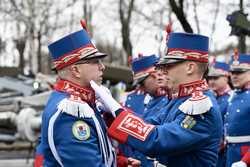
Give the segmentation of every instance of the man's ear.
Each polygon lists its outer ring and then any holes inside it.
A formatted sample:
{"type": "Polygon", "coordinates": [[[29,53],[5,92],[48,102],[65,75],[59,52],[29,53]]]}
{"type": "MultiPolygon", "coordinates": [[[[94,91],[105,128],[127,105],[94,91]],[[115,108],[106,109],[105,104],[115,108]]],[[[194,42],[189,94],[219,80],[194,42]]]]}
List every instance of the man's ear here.
{"type": "Polygon", "coordinates": [[[78,66],[76,65],[71,65],[70,68],[71,73],[73,77],[78,78],[80,78],[80,70],[78,66]]]}
{"type": "Polygon", "coordinates": [[[193,73],[195,70],[196,67],[197,69],[197,65],[193,62],[187,62],[186,67],[186,72],[188,75],[193,74],[193,73]]]}

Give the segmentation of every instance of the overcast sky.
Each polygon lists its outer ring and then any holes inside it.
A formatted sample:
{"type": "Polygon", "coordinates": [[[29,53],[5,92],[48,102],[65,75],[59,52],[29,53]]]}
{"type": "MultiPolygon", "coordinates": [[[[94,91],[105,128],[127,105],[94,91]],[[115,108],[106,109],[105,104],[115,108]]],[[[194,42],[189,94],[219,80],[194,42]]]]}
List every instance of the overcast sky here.
{"type": "MultiPolygon", "coordinates": [[[[232,43],[236,44],[238,39],[234,36],[229,36],[231,28],[226,20],[226,16],[236,10],[239,10],[237,5],[240,0],[221,0],[219,11],[219,14],[216,20],[216,30],[211,38],[212,23],[214,22],[214,11],[216,7],[216,0],[198,0],[197,10],[201,33],[199,33],[210,37],[210,49],[211,51],[223,48],[232,43]]],[[[117,0],[90,0],[94,7],[93,16],[94,35],[93,40],[112,43],[121,48],[121,43],[120,25],[118,11],[118,4],[117,0]]],[[[137,16],[133,12],[131,27],[131,38],[133,46],[133,52],[136,56],[139,52],[145,55],[155,54],[159,54],[159,47],[161,52],[165,49],[165,41],[161,41],[161,37],[165,36],[164,27],[155,26],[150,22],[142,18],[137,16]]],[[[64,14],[58,19],[62,20],[66,20],[66,18],[72,17],[72,10],[76,24],[70,26],[70,28],[67,28],[54,32],[47,43],[49,43],[73,31],[77,31],[81,29],[79,22],[82,17],[82,5],[76,3],[71,9],[65,10],[64,14]]],[[[159,13],[154,12],[158,7],[153,0],[149,6],[144,4],[148,1],[142,0],[135,0],[136,4],[142,12],[158,21],[160,19],[159,13]]],[[[13,60],[10,56],[18,55],[16,50],[13,50],[13,44],[9,43],[6,56],[0,56],[0,64],[13,64],[13,60]]],[[[10,27],[5,28],[1,27],[0,30],[1,36],[8,41],[11,38],[15,37],[15,34],[12,30],[11,25],[6,25],[10,27]]],[[[186,12],[187,18],[196,34],[197,32],[194,20],[194,12],[191,4],[186,12]]],[[[173,12],[171,18],[173,21],[173,30],[176,32],[183,32],[182,27],[173,12]]],[[[163,19],[164,24],[168,24],[168,12],[164,12],[163,19]]],[[[248,0],[245,0],[245,13],[250,13],[250,4],[246,4],[248,0]]],[[[159,1],[164,5],[166,0],[159,1]]],[[[187,0],[191,3],[194,0],[187,0]]],[[[47,46],[42,49],[47,50],[47,46]]],[[[248,37],[246,41],[250,41],[248,37]]]]}
{"type": "MultiPolygon", "coordinates": [[[[217,50],[221,48],[225,48],[228,44],[233,43],[237,44],[237,38],[234,36],[229,36],[231,29],[227,20],[226,21],[226,16],[236,10],[238,10],[238,6],[232,4],[237,4],[240,0],[221,0],[219,11],[220,11],[218,16],[216,20],[216,30],[211,39],[211,30],[212,24],[214,20],[214,13],[211,13],[211,11],[216,9],[216,4],[212,1],[216,0],[202,0],[197,7],[198,17],[200,24],[201,34],[205,35],[210,37],[210,50],[217,50]]],[[[152,24],[145,21],[144,22],[135,24],[131,26],[132,32],[132,38],[134,49],[134,53],[142,52],[146,54],[157,53],[160,42],[155,39],[155,36],[159,36],[164,34],[163,29],[159,29],[159,27],[152,26],[152,24]],[[147,30],[140,26],[148,26],[147,30]]],[[[104,39],[112,39],[116,37],[119,33],[119,29],[118,16],[116,21],[108,18],[103,18],[102,15],[96,14],[94,18],[94,23],[96,26],[95,33],[96,37],[103,36],[104,39]]],[[[193,8],[190,6],[188,11],[185,11],[188,17],[188,21],[190,21],[191,25],[196,33],[197,32],[194,20],[194,15],[193,8]]],[[[180,24],[177,20],[174,14],[172,14],[171,17],[173,21],[173,30],[179,32],[184,32],[180,24]]],[[[245,13],[250,13],[250,4],[245,9],[245,13]]],[[[143,6],[143,10],[147,12],[147,7],[150,15],[150,7],[143,6]]],[[[162,43],[162,48],[164,48],[165,43],[162,43]]],[[[104,10],[106,7],[100,8],[98,9],[104,10]]],[[[166,23],[168,22],[168,18],[166,16],[166,23]]],[[[102,5],[106,5],[104,2],[102,5]]],[[[247,0],[244,1],[247,2],[247,0]]],[[[154,13],[151,14],[154,15],[154,13]]]]}

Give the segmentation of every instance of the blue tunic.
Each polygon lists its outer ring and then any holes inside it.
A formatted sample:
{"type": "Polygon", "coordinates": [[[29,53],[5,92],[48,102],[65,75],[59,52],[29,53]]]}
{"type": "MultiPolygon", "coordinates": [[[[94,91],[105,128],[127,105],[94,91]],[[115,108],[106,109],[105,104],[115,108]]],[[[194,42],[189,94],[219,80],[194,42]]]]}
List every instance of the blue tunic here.
{"type": "Polygon", "coordinates": [[[217,101],[219,105],[220,111],[222,116],[223,122],[224,120],[224,119],[226,112],[228,104],[228,100],[230,96],[230,92],[228,92],[223,95],[217,97],[217,101]]]}
{"type": "MultiPolygon", "coordinates": [[[[223,134],[224,134],[224,121],[227,108],[228,104],[228,100],[231,95],[232,91],[230,91],[220,96],[216,96],[218,97],[216,98],[219,106],[223,122],[223,134]]],[[[226,159],[225,152],[224,148],[223,150],[220,150],[217,164],[217,167],[225,167],[226,159]]],[[[222,143],[220,143],[224,145],[224,141],[222,140],[224,140],[224,136],[225,135],[223,135],[221,140],[222,143]]]]}
{"type": "MultiPolygon", "coordinates": [[[[53,130],[54,132],[53,136],[55,147],[64,167],[90,167],[103,167],[105,166],[103,157],[100,150],[100,146],[96,129],[93,119],[89,118],[85,118],[75,117],[66,113],[61,112],[55,121],[53,130]],[[88,137],[85,132],[87,131],[82,131],[82,135],[87,137],[86,139],[79,140],[73,133],[73,125],[78,121],[86,123],[85,129],[86,127],[89,127],[90,132],[88,137]]],[[[68,94],[60,92],[54,91],[50,97],[42,117],[42,127],[41,134],[42,138],[41,143],[45,160],[44,161],[44,166],[49,167],[55,167],[60,166],[53,155],[48,141],[48,128],[49,122],[54,114],[58,111],[57,106],[62,99],[68,98],[68,94]]],[[[95,111],[96,117],[101,125],[103,133],[106,134],[106,128],[101,116],[98,112],[95,111]]],[[[107,139],[105,135],[105,142],[107,142],[107,139]]]]}
{"type": "MultiPolygon", "coordinates": [[[[130,93],[127,96],[125,104],[126,107],[134,111],[136,115],[145,119],[150,119],[151,117],[155,117],[161,113],[162,109],[163,108],[167,105],[168,101],[168,99],[164,96],[154,97],[141,91],[134,91],[130,93]]],[[[128,157],[132,157],[141,161],[141,166],[146,167],[152,167],[153,165],[153,160],[152,160],[145,155],[138,151],[125,144],[120,144],[119,147],[124,154],[128,157]]]]}
{"type": "Polygon", "coordinates": [[[172,99],[168,104],[166,108],[166,113],[162,112],[157,118],[150,120],[151,124],[157,125],[148,134],[142,129],[151,129],[153,125],[149,125],[142,123],[137,124],[140,120],[131,115],[126,116],[126,111],[123,111],[113,123],[109,129],[109,132],[111,136],[122,141],[125,137],[118,137],[121,135],[125,136],[126,133],[129,138],[125,138],[127,143],[134,148],[152,157],[156,157],[159,162],[168,166],[169,167],[212,167],[216,166],[218,155],[218,150],[222,132],[222,121],[217,102],[211,92],[206,91],[205,94],[210,98],[211,106],[208,111],[204,110],[206,113],[194,115],[189,115],[180,110],[179,108],[190,96],[183,97],[176,99],[172,99]],[[125,128],[131,124],[130,128],[125,128]],[[129,122],[124,123],[125,121],[129,122]]]}
{"type": "MultiPolygon", "coordinates": [[[[166,97],[167,96],[160,96],[158,97],[152,97],[152,98],[149,102],[145,107],[144,112],[142,116],[143,119],[146,120],[154,119],[156,117],[162,113],[160,112],[166,112],[166,110],[165,109],[169,101],[166,97]]],[[[138,151],[133,149],[134,148],[129,148],[133,151],[130,154],[130,156],[141,161],[141,166],[146,167],[151,167],[153,166],[153,162],[154,158],[151,158],[151,159],[142,153],[138,151]]]]}
{"type": "Polygon", "coordinates": [[[153,118],[158,116],[161,112],[166,112],[165,108],[167,105],[169,101],[169,99],[165,96],[160,96],[156,97],[153,97],[146,106],[144,110],[144,112],[142,116],[142,117],[144,120],[151,119],[152,116],[153,118]]]}
{"type": "Polygon", "coordinates": [[[134,91],[130,93],[127,96],[125,103],[125,107],[126,107],[133,110],[133,111],[137,111],[135,112],[140,116],[142,116],[144,112],[145,106],[144,101],[146,94],[143,92],[138,91],[134,91]]]}
{"type": "Polygon", "coordinates": [[[234,162],[240,161],[243,156],[247,151],[250,146],[250,127],[249,129],[250,121],[250,104],[249,106],[250,98],[250,89],[246,89],[248,90],[238,90],[234,92],[234,95],[230,101],[227,111],[225,119],[225,123],[226,137],[227,139],[227,136],[237,137],[241,137],[248,136],[249,140],[249,141],[242,142],[242,140],[233,142],[228,141],[227,148],[227,155],[226,153],[227,160],[226,165],[227,167],[231,167],[231,164],[234,162]]]}

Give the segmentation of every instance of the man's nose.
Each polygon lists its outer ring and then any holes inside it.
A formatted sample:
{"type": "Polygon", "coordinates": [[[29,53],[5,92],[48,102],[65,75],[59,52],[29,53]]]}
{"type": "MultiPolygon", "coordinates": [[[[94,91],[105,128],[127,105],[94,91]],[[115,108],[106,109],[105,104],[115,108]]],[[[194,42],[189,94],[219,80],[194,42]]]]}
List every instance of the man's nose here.
{"type": "Polygon", "coordinates": [[[104,71],[105,69],[105,64],[104,66],[103,62],[100,61],[99,63],[99,67],[101,71],[104,71]]]}

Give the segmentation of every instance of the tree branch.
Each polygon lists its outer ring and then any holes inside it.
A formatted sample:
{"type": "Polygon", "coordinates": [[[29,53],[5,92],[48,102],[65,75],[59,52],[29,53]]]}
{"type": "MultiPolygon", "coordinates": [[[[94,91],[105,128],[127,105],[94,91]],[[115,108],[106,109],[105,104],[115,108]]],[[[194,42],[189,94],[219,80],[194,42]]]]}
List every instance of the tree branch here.
{"type": "Polygon", "coordinates": [[[179,0],[180,4],[180,7],[178,7],[175,1],[176,0],[169,0],[170,4],[171,7],[176,16],[180,22],[185,32],[193,33],[193,30],[191,26],[187,20],[184,14],[183,5],[183,0],[179,0]]]}

